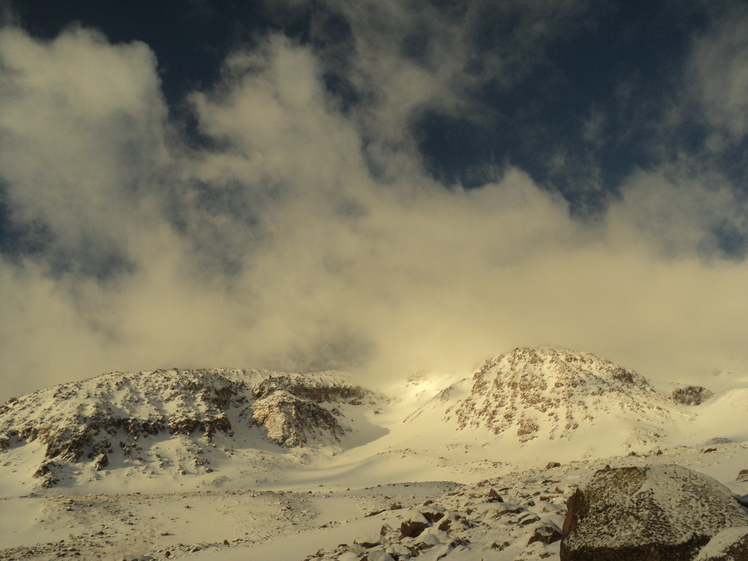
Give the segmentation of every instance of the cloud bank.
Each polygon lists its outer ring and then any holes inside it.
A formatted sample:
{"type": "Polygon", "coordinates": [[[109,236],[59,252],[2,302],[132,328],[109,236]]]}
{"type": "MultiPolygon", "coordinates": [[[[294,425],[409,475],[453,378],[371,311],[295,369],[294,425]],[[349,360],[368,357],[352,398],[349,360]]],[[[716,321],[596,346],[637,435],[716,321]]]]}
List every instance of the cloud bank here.
{"type": "MultiPolygon", "coordinates": [[[[520,345],[556,345],[594,352],[656,378],[697,379],[715,370],[748,371],[748,301],[743,295],[748,278],[744,247],[748,234],[744,188],[715,163],[714,153],[746,141],[748,115],[743,88],[748,71],[748,45],[736,31],[736,17],[748,25],[745,10],[715,18],[708,32],[695,39],[661,141],[678,128],[684,107],[696,107],[703,126],[720,141],[705,142],[703,152],[679,153],[631,173],[607,199],[604,212],[581,217],[572,213],[567,198],[537,183],[517,164],[493,163],[482,168],[482,186],[471,189],[443,182],[426,168],[412,123],[426,111],[435,110],[468,119],[484,119],[487,108],[471,101],[469,92],[499,78],[509,86],[521,70],[543,58],[538,45],[567,29],[569,17],[581,14],[578,2],[554,4],[553,13],[524,11],[518,53],[495,49],[472,71],[478,47],[470,42],[477,19],[463,13],[447,19],[394,2],[338,7],[346,24],[338,42],[299,44],[279,34],[268,34],[257,47],[235,52],[225,61],[220,83],[186,97],[198,132],[168,114],[153,53],[144,43],[112,44],[98,31],[72,26],[52,41],[39,41],[13,25],[0,30],[0,201],[8,231],[0,263],[0,399],[107,371],[223,366],[304,370],[355,366],[372,385],[421,371],[468,371],[486,358],[520,345]],[[345,79],[357,96],[354,103],[328,84],[333,73],[345,79]]],[[[329,31],[329,14],[316,24],[329,31]]]]}

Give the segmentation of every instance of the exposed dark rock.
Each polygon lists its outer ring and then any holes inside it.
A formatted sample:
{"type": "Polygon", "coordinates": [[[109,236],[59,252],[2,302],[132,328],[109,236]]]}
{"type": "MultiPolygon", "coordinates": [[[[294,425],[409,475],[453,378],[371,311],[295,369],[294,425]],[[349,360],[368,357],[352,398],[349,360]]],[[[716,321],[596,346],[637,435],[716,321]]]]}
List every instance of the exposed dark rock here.
{"type": "Polygon", "coordinates": [[[714,395],[712,391],[700,386],[692,385],[680,388],[677,388],[672,391],[672,399],[678,403],[693,406],[699,405],[714,395]]]}
{"type": "Polygon", "coordinates": [[[503,499],[495,489],[491,488],[488,494],[489,498],[489,502],[504,502],[504,500],[503,499]]]}
{"type": "Polygon", "coordinates": [[[562,538],[562,532],[555,524],[548,522],[540,524],[536,527],[534,532],[528,541],[527,546],[535,542],[540,542],[546,544],[554,543],[562,538]]]}
{"type": "Polygon", "coordinates": [[[738,496],[737,499],[738,503],[748,512],[748,495],[744,495],[742,496],[738,496]]]}
{"type": "Polygon", "coordinates": [[[727,488],[711,478],[679,466],[667,466],[608,469],[597,472],[591,482],[577,490],[569,499],[561,546],[561,561],[690,561],[717,533],[726,528],[748,525],[748,517],[727,488]]]}
{"type": "Polygon", "coordinates": [[[62,468],[58,462],[49,461],[42,464],[40,466],[34,473],[32,477],[41,479],[41,486],[44,488],[49,488],[53,487],[59,483],[58,471],[62,468]]]}
{"type": "Polygon", "coordinates": [[[744,482],[748,481],[748,469],[742,469],[738,474],[736,481],[743,482],[744,482]]]}
{"type": "Polygon", "coordinates": [[[109,465],[109,460],[106,454],[102,453],[97,456],[94,460],[94,469],[97,471],[101,471],[109,465]]]}
{"type": "Polygon", "coordinates": [[[423,508],[419,510],[423,516],[427,519],[429,523],[433,524],[439,521],[445,516],[444,512],[434,509],[425,509],[423,508]]]}
{"type": "Polygon", "coordinates": [[[310,400],[318,403],[329,402],[353,402],[357,404],[371,392],[353,384],[343,383],[332,386],[328,384],[316,384],[307,377],[296,374],[282,374],[268,377],[255,385],[253,391],[258,400],[280,391],[285,391],[303,399],[310,400]]]}
{"type": "Polygon", "coordinates": [[[408,537],[418,537],[423,531],[429,527],[428,521],[422,516],[413,517],[401,523],[400,532],[400,539],[408,537]]]}

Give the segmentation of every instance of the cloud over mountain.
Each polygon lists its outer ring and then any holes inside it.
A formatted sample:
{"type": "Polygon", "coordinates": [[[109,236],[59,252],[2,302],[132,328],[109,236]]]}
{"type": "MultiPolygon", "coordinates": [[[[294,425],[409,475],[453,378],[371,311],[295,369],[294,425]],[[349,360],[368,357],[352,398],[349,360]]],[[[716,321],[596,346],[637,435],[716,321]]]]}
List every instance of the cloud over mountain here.
{"type": "MultiPolygon", "coordinates": [[[[587,174],[578,191],[601,189],[601,209],[580,212],[572,193],[543,181],[519,161],[484,161],[470,168],[478,184],[464,186],[461,177],[436,168],[424,145],[428,119],[491,123],[499,131],[503,117],[484,101],[487,87],[516,92],[525,76],[549,65],[548,45],[577,32],[570,19],[601,17],[575,2],[529,8],[519,1],[490,21],[514,21],[494,46],[480,40],[482,17],[489,5],[444,12],[432,7],[421,13],[405,2],[340,7],[332,2],[312,20],[309,42],[268,30],[255,44],[236,48],[224,61],[219,81],[187,93],[180,108],[166,102],[157,57],[145,42],[113,43],[101,32],[75,24],[53,39],[38,39],[16,25],[0,29],[0,206],[3,228],[0,268],[0,368],[4,397],[110,370],[139,370],[167,367],[231,366],[303,370],[358,365],[383,378],[419,370],[469,368],[486,357],[517,345],[553,344],[593,350],[653,377],[697,376],[714,369],[744,369],[748,358],[740,335],[746,332],[745,197],[735,174],[734,148],[745,142],[745,106],[728,92],[739,91],[746,71],[746,48],[726,16],[716,16],[705,34],[696,35],[673,79],[679,95],[663,108],[648,150],[659,157],[628,173],[615,188],[591,187],[587,174]],[[697,103],[707,140],[698,149],[673,155],[666,147],[688,103],[697,103]],[[730,63],[713,69],[715,57],[730,63]]],[[[583,126],[588,138],[602,139],[612,116],[600,111],[583,126]]],[[[279,17],[304,9],[293,2],[279,17]]],[[[536,129],[526,128],[527,139],[540,138],[536,129]]]]}

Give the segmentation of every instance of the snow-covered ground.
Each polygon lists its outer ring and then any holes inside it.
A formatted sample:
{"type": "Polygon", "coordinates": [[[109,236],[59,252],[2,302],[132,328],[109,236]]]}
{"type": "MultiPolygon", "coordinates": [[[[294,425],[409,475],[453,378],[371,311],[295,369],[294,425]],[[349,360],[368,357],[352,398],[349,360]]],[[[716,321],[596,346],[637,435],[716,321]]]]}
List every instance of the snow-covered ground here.
{"type": "MultiPolygon", "coordinates": [[[[364,400],[349,398],[320,403],[335,417],[334,439],[319,432],[302,447],[280,446],[268,436],[274,427],[241,423],[242,392],[237,390],[237,404],[215,412],[208,397],[186,401],[175,393],[165,406],[152,395],[147,377],[129,377],[128,401],[122,399],[116,377],[88,380],[56,406],[41,402],[34,407],[49,406],[60,420],[62,407],[78,413],[85,408],[75,399],[90,400],[99,386],[121,411],[134,402],[141,415],[157,409],[181,416],[180,407],[201,407],[216,418],[225,411],[234,430],[206,438],[201,434],[139,433],[131,451],[132,434],[116,433],[127,446],[113,446],[103,470],[84,455],[77,461],[59,461],[57,485],[43,488],[34,474],[45,461],[46,446],[39,439],[27,441],[13,435],[0,458],[0,559],[48,559],[62,557],[121,559],[141,556],[226,561],[253,559],[301,560],[311,557],[352,561],[368,552],[369,560],[408,557],[501,560],[558,558],[558,543],[529,542],[538,529],[561,526],[567,497],[602,466],[678,464],[712,476],[738,494],[748,494],[748,481],[737,481],[738,472],[748,468],[748,384],[740,378],[720,379],[722,390],[696,407],[670,401],[668,384],[649,384],[591,355],[555,350],[498,357],[473,376],[423,376],[367,393],[364,400]],[[417,539],[399,535],[402,522],[439,515],[417,539]],[[449,529],[439,529],[449,519],[449,529]]],[[[212,389],[225,387],[224,381],[206,374],[212,389]]],[[[42,401],[62,392],[60,388],[33,398],[42,401]]],[[[171,387],[171,373],[162,373],[163,388],[171,387]]],[[[325,374],[325,384],[336,385],[335,376],[325,374]]],[[[232,371],[231,380],[241,380],[241,371],[232,371]]],[[[251,373],[253,385],[265,375],[251,373]]]]}

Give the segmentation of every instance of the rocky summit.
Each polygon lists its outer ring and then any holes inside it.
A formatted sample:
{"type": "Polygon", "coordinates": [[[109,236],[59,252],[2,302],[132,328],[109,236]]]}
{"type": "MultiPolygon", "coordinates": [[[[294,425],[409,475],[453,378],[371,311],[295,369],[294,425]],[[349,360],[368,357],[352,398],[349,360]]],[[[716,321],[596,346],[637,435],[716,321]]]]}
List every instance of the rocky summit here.
{"type": "Polygon", "coordinates": [[[484,427],[499,436],[504,435],[515,437],[520,441],[568,439],[581,427],[614,417],[629,417],[644,421],[636,430],[631,440],[641,443],[652,443],[667,433],[680,414],[673,405],[673,401],[657,392],[644,377],[637,373],[591,354],[552,348],[519,348],[487,361],[467,380],[457,383],[436,398],[450,404],[443,415],[445,420],[454,422],[459,430],[484,427]],[[467,387],[468,396],[452,403],[452,393],[460,393],[460,386],[467,387]]]}

